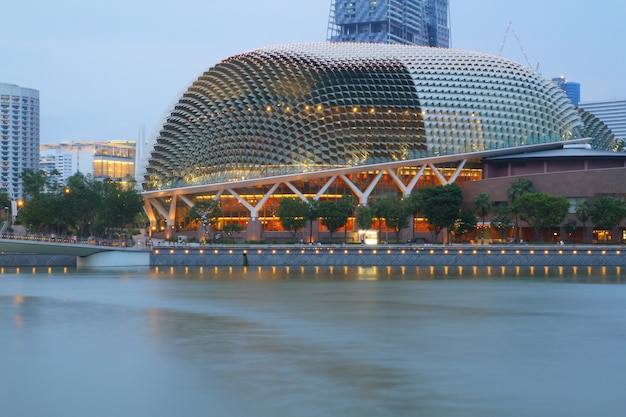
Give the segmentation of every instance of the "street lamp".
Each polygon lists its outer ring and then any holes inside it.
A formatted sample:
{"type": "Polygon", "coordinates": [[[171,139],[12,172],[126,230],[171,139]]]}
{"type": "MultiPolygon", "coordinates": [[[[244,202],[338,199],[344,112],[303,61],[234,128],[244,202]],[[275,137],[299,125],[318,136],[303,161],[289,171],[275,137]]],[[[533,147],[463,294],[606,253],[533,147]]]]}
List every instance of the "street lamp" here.
{"type": "Polygon", "coordinates": [[[12,223],[15,223],[17,215],[19,211],[24,205],[24,204],[23,200],[12,200],[11,203],[11,211],[12,223]]]}

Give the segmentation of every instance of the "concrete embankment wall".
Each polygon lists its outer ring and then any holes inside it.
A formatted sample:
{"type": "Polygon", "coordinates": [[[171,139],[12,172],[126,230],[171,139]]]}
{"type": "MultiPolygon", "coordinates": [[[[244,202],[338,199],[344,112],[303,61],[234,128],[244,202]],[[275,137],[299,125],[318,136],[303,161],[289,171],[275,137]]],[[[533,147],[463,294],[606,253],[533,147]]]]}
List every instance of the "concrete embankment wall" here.
{"type": "MultiPolygon", "coordinates": [[[[154,249],[149,255],[149,266],[322,266],[326,265],[339,266],[516,266],[626,266],[626,246],[539,246],[427,246],[423,247],[409,246],[381,246],[376,247],[364,246],[331,247],[267,246],[248,246],[166,247],[154,249]]],[[[0,254],[0,267],[59,266],[72,267],[78,265],[76,256],[32,254],[0,254]]]]}
{"type": "Polygon", "coordinates": [[[478,246],[442,246],[420,247],[402,246],[352,247],[209,247],[201,249],[183,248],[167,248],[155,250],[151,255],[151,265],[156,266],[265,266],[321,266],[325,265],[342,266],[446,266],[532,266],[617,266],[626,265],[626,247],[608,247],[592,246],[586,247],[564,246],[508,246],[504,247],[478,246]]]}
{"type": "Polygon", "coordinates": [[[0,256],[0,267],[40,267],[44,266],[57,267],[69,267],[76,266],[76,256],[62,255],[38,254],[12,253],[2,253],[0,256]]]}

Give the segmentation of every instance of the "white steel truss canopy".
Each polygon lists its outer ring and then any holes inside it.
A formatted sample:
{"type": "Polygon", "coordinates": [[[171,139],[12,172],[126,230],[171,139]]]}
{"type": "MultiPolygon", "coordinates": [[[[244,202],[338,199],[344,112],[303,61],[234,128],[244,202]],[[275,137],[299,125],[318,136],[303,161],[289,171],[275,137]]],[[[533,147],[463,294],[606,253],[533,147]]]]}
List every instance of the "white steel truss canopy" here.
{"type": "MultiPolygon", "coordinates": [[[[318,192],[314,199],[319,200],[326,190],[337,178],[341,178],[357,198],[359,204],[367,205],[368,198],[376,186],[383,173],[387,173],[391,178],[402,195],[406,196],[416,190],[416,186],[426,167],[430,168],[433,173],[442,185],[454,183],[458,175],[469,159],[474,160],[492,157],[562,148],[564,142],[557,142],[522,146],[514,149],[501,149],[465,154],[428,158],[406,161],[398,161],[361,167],[342,168],[320,172],[287,175],[222,183],[155,191],[148,191],[143,193],[146,203],[145,208],[152,223],[156,220],[154,209],[170,224],[174,224],[176,206],[179,199],[191,208],[193,196],[208,195],[218,198],[226,191],[239,201],[249,212],[249,219],[257,219],[259,211],[276,190],[280,184],[284,184],[293,191],[293,195],[305,201],[308,199],[291,183],[302,182],[313,179],[323,179],[325,184],[318,192]],[[253,204],[240,197],[238,190],[262,186],[270,187],[263,197],[253,204]],[[351,182],[348,175],[363,172],[374,172],[378,173],[364,190],[351,182]],[[415,175],[406,183],[399,179],[395,173],[398,168],[417,167],[415,175]],[[444,177],[438,167],[442,164],[451,164],[456,165],[454,172],[449,178],[444,177]],[[169,210],[161,206],[161,199],[169,199],[169,210]]],[[[580,143],[587,142],[588,138],[567,141],[567,143],[580,143]]]]}

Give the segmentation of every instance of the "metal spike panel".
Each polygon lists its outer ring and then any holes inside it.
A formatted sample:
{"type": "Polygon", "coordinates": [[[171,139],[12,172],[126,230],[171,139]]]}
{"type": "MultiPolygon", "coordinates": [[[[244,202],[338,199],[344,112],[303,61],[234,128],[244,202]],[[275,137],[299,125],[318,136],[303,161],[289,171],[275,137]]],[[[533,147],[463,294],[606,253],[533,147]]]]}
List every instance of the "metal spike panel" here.
{"type": "Polygon", "coordinates": [[[307,172],[434,156],[455,154],[578,138],[581,119],[562,90],[526,67],[498,57],[473,52],[405,45],[329,42],[268,47],[231,57],[205,72],[183,94],[146,150],[144,184],[146,191],[307,172]]]}

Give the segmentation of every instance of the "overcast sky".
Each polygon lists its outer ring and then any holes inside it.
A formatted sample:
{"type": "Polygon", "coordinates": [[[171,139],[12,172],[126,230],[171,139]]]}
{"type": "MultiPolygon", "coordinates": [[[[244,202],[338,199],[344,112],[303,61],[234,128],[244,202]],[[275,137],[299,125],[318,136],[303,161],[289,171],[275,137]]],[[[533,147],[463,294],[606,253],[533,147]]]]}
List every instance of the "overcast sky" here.
{"type": "MultiPolygon", "coordinates": [[[[165,112],[187,86],[203,72],[229,56],[267,45],[326,40],[330,0],[247,0],[229,1],[207,0],[91,0],[22,0],[3,2],[0,30],[0,81],[39,90],[41,102],[41,143],[80,141],[137,140],[142,130],[149,137],[157,127],[165,112]]],[[[503,0],[450,0],[451,13],[452,47],[489,53],[506,57],[530,66],[549,78],[564,75],[568,80],[581,83],[582,102],[626,98],[626,57],[622,44],[626,39],[626,2],[611,2],[599,8],[563,0],[527,0],[523,2],[503,0]],[[509,22],[510,30],[503,44],[509,22]]]]}

